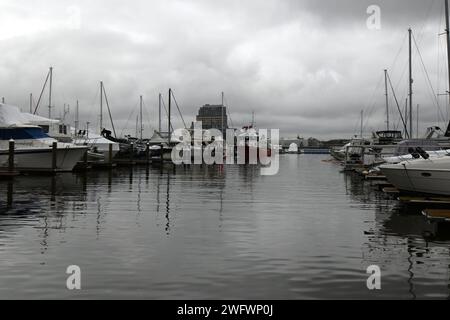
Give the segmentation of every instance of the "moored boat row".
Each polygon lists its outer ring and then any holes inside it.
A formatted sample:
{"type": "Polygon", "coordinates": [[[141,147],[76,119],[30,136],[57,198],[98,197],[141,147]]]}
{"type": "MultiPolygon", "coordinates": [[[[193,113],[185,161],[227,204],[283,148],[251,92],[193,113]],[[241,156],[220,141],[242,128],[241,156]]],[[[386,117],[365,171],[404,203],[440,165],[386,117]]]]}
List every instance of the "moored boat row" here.
{"type": "MultiPolygon", "coordinates": [[[[412,87],[413,83],[411,63],[412,59],[412,30],[409,28],[409,61],[410,65],[409,74],[407,108],[403,114],[396,101],[406,139],[401,136],[401,132],[389,130],[388,85],[388,81],[393,89],[387,70],[385,70],[385,89],[387,116],[387,130],[378,132],[370,139],[362,139],[362,128],[363,120],[361,115],[361,137],[352,141],[340,149],[332,150],[331,154],[334,158],[343,163],[345,169],[371,172],[386,178],[397,192],[450,196],[450,120],[445,133],[438,127],[430,127],[423,138],[413,138],[413,132],[412,87]]],[[[445,0],[446,32],[447,42],[448,74],[450,82],[450,31],[448,5],[448,0],[445,0]]],[[[417,118],[417,131],[419,122],[417,118]]]]}

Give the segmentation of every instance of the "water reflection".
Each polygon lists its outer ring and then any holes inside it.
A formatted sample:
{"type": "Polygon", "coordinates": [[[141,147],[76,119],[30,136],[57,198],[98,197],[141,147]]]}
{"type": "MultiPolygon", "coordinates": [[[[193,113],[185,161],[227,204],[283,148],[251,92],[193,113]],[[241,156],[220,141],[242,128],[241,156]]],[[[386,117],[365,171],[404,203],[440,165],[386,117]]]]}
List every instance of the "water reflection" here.
{"type": "Polygon", "coordinates": [[[377,190],[377,185],[363,180],[360,176],[353,174],[345,174],[344,178],[347,192],[352,200],[359,203],[369,210],[373,207],[375,215],[374,221],[368,221],[365,233],[367,237],[364,247],[366,265],[375,264],[380,266],[382,270],[386,270],[393,284],[405,277],[409,296],[404,297],[411,299],[429,297],[450,297],[450,228],[448,223],[430,223],[421,213],[427,206],[406,205],[399,202],[392,197],[377,190]],[[438,291],[434,286],[441,287],[438,291]]]}
{"type": "Polygon", "coordinates": [[[165,230],[167,235],[169,235],[170,231],[170,174],[167,174],[167,180],[166,199],[165,203],[166,205],[166,211],[165,215],[166,219],[166,225],[165,230]]]}
{"type": "Polygon", "coordinates": [[[68,265],[80,263],[85,270],[87,287],[76,297],[134,298],[137,293],[146,298],[240,298],[244,299],[285,298],[410,298],[449,297],[450,234],[443,225],[433,228],[420,213],[420,209],[401,205],[398,201],[378,191],[374,183],[362,180],[359,176],[339,173],[339,168],[328,163],[322,163],[320,157],[287,155],[280,159],[280,173],[272,177],[261,176],[258,166],[202,166],[118,168],[112,171],[92,171],[85,174],[67,174],[50,177],[18,177],[12,181],[0,181],[0,192],[5,195],[0,201],[0,252],[4,262],[0,267],[0,297],[44,297],[73,297],[60,282],[68,265]],[[367,265],[378,264],[382,271],[382,290],[378,293],[369,292],[365,286],[367,265]]]}
{"type": "Polygon", "coordinates": [[[61,174],[54,176],[42,176],[38,177],[28,176],[17,177],[13,180],[0,182],[0,188],[6,196],[7,201],[5,205],[0,199],[0,214],[21,214],[34,213],[29,211],[30,207],[26,204],[44,204],[44,202],[49,205],[48,210],[53,213],[63,213],[67,205],[66,198],[69,197],[82,203],[85,199],[86,185],[87,181],[71,174],[61,174]],[[15,201],[16,197],[19,200],[15,201]]]}
{"type": "Polygon", "coordinates": [[[50,238],[53,232],[65,233],[67,226],[67,212],[71,211],[75,213],[83,213],[86,208],[85,202],[86,198],[84,191],[86,188],[86,180],[81,179],[71,174],[63,174],[55,176],[42,176],[38,177],[25,176],[17,177],[13,180],[0,183],[0,192],[6,195],[6,205],[0,200],[0,233],[19,233],[21,228],[27,228],[31,226],[37,232],[36,239],[39,244],[39,253],[44,256],[47,252],[50,238]]]}

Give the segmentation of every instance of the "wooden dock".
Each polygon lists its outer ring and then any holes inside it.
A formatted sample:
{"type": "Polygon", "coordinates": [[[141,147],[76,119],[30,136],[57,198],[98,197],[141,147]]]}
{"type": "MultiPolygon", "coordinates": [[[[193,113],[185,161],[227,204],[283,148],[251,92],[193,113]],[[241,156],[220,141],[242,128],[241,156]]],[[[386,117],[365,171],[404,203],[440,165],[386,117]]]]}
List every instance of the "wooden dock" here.
{"type": "Polygon", "coordinates": [[[146,160],[148,159],[138,159],[134,160],[134,163],[137,165],[149,165],[151,164],[151,160],[150,159],[146,160]]]}
{"type": "Polygon", "coordinates": [[[450,206],[450,197],[428,196],[424,197],[412,196],[399,196],[398,200],[405,203],[418,204],[435,204],[446,205],[450,206]]]}
{"type": "Polygon", "coordinates": [[[93,162],[92,161],[91,166],[93,169],[105,170],[109,170],[113,169],[117,167],[117,165],[116,163],[102,162],[93,162]]]}
{"type": "Polygon", "coordinates": [[[450,222],[450,210],[446,209],[426,209],[422,211],[422,214],[428,219],[432,221],[450,222]]]}
{"type": "Polygon", "coordinates": [[[136,165],[136,161],[131,159],[114,159],[113,161],[116,166],[132,166],[136,165]]]}
{"type": "Polygon", "coordinates": [[[169,165],[173,166],[175,164],[169,159],[164,159],[164,154],[162,149],[161,151],[161,155],[156,157],[151,155],[149,145],[147,145],[147,150],[145,155],[137,155],[133,153],[122,155],[122,157],[116,158],[112,157],[113,152],[111,143],[109,146],[109,157],[100,159],[96,159],[90,160],[87,151],[84,155],[71,170],[63,170],[57,167],[57,155],[58,147],[57,142],[53,142],[51,146],[52,150],[52,156],[49,163],[41,168],[17,168],[15,157],[15,141],[9,141],[8,158],[8,164],[0,169],[0,179],[6,179],[23,174],[54,175],[59,173],[72,171],[75,172],[86,172],[92,170],[112,170],[118,167],[131,167],[139,165],[150,167],[151,166],[164,166],[169,165]]]}
{"type": "Polygon", "coordinates": [[[385,181],[387,180],[386,176],[375,174],[367,174],[366,176],[365,174],[365,179],[368,180],[376,180],[385,181]]]}
{"type": "Polygon", "coordinates": [[[381,191],[383,190],[383,188],[391,187],[395,187],[393,185],[386,181],[378,180],[380,181],[374,181],[372,182],[372,186],[376,187],[377,188],[381,191]]]}
{"type": "Polygon", "coordinates": [[[397,188],[393,187],[385,187],[381,190],[385,193],[388,194],[399,194],[400,192],[397,188]]]}
{"type": "Polygon", "coordinates": [[[0,179],[10,179],[19,175],[21,174],[17,171],[0,170],[0,179]]]}

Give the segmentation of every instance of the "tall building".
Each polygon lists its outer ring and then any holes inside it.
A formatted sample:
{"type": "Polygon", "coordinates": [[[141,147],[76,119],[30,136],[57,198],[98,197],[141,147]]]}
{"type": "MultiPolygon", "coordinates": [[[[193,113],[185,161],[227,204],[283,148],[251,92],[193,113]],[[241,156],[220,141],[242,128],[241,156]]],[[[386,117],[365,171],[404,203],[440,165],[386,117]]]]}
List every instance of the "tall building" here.
{"type": "Polygon", "coordinates": [[[219,105],[212,105],[206,104],[200,108],[198,114],[196,118],[197,121],[202,121],[202,126],[204,130],[211,129],[217,129],[221,131],[225,136],[225,132],[228,127],[228,120],[226,107],[219,105]]]}

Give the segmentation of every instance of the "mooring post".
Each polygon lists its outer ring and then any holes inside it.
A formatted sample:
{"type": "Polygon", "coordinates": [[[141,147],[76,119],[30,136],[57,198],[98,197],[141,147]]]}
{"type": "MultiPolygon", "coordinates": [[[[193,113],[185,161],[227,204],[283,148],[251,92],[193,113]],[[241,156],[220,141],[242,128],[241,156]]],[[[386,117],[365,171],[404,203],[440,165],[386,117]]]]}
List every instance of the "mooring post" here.
{"type": "Polygon", "coordinates": [[[10,172],[13,172],[14,170],[14,156],[15,142],[12,138],[10,141],[9,139],[9,156],[8,167],[10,172]]]}
{"type": "Polygon", "coordinates": [[[108,154],[109,164],[112,165],[113,163],[113,155],[112,157],[113,151],[113,144],[110,143],[109,146],[109,156],[108,154]]]}
{"type": "Polygon", "coordinates": [[[130,146],[131,146],[130,155],[130,163],[131,165],[133,161],[134,147],[134,143],[131,143],[130,146]]]}
{"type": "Polygon", "coordinates": [[[88,150],[86,150],[83,157],[84,167],[85,171],[87,169],[88,165],[88,150]]]}
{"type": "Polygon", "coordinates": [[[150,158],[150,145],[147,141],[146,146],[146,161],[148,165],[150,158]]]}
{"type": "Polygon", "coordinates": [[[160,148],[160,158],[162,164],[164,160],[163,155],[163,146],[161,143],[160,148]]]}
{"type": "Polygon", "coordinates": [[[52,170],[56,170],[57,166],[57,142],[53,142],[52,145],[52,170]]]}
{"type": "Polygon", "coordinates": [[[7,208],[12,208],[13,202],[14,188],[14,184],[12,180],[7,183],[7,208]]]}

